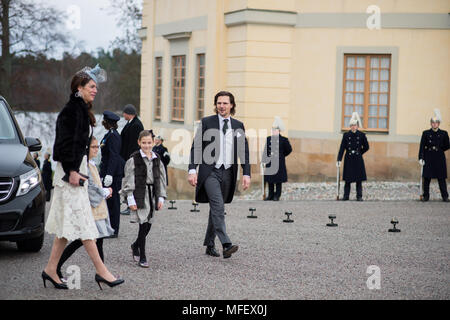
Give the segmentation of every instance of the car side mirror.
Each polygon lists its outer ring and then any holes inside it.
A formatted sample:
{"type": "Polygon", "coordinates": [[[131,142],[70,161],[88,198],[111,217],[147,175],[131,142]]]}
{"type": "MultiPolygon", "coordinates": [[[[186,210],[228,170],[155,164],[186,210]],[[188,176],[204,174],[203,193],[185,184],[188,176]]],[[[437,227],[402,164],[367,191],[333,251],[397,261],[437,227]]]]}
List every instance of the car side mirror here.
{"type": "Polygon", "coordinates": [[[34,151],[39,151],[42,149],[42,145],[40,140],[36,138],[30,137],[25,137],[25,141],[28,147],[29,151],[33,152],[34,151]]]}

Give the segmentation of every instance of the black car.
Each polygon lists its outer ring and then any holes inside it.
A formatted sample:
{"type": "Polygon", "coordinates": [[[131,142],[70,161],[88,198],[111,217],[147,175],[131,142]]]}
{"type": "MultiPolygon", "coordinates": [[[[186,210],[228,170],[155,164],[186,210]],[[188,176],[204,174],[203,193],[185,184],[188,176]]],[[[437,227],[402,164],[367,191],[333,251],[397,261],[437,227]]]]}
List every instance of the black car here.
{"type": "Polygon", "coordinates": [[[4,98],[0,95],[0,241],[9,241],[16,242],[19,250],[24,251],[38,252],[42,247],[44,238],[45,202],[46,204],[45,191],[40,171],[30,152],[42,150],[41,142],[37,139],[28,137],[24,138],[11,109],[4,98]]]}

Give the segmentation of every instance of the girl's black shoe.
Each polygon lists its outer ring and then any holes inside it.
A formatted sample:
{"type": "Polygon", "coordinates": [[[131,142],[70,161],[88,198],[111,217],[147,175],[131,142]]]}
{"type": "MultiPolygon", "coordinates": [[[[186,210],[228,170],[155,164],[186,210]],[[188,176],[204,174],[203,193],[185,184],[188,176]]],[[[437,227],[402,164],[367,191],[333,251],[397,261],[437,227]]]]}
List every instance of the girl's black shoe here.
{"type": "Polygon", "coordinates": [[[135,262],[139,262],[140,258],[140,252],[136,245],[134,244],[132,244],[131,247],[132,251],[133,259],[135,262]]]}
{"type": "Polygon", "coordinates": [[[149,265],[146,259],[140,259],[139,263],[138,264],[140,267],[145,268],[149,268],[149,265]]]}
{"type": "Polygon", "coordinates": [[[45,289],[46,287],[46,280],[48,280],[53,284],[56,289],[68,289],[68,288],[67,284],[63,283],[61,283],[61,284],[54,281],[44,270],[42,273],[42,277],[45,289]]]}
{"type": "Polygon", "coordinates": [[[102,282],[106,284],[110,287],[113,287],[121,284],[125,281],[122,279],[117,279],[114,281],[110,282],[105,279],[97,274],[95,276],[95,280],[99,286],[102,291],[102,288],[100,284],[102,282]]]}

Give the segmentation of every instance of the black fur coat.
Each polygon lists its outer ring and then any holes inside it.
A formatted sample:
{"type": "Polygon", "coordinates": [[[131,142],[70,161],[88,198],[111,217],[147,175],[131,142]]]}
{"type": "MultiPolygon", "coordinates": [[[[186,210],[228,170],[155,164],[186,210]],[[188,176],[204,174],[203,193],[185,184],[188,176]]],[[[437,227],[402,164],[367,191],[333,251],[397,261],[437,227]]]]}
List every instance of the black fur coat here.
{"type": "Polygon", "coordinates": [[[82,98],[76,97],[72,93],[70,99],[57,117],[55,142],[53,149],[53,160],[61,162],[64,172],[68,174],[73,170],[78,172],[80,167],[83,156],[87,155],[88,149],[90,128],[90,123],[88,111],[88,106],[82,98]]]}

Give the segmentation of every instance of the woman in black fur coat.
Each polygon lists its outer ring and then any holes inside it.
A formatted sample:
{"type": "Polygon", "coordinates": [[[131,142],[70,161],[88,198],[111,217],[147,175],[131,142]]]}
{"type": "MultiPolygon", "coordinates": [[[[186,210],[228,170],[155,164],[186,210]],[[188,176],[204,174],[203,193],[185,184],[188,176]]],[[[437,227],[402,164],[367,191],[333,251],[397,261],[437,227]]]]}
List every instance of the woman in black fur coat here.
{"type": "Polygon", "coordinates": [[[57,162],[54,177],[54,190],[50,209],[45,228],[48,233],[56,235],[48,263],[41,275],[45,286],[48,279],[57,289],[69,289],[57,272],[57,264],[68,241],[80,239],[94,264],[96,271],[95,281],[100,285],[102,281],[110,286],[114,286],[122,283],[123,279],[118,279],[111,274],[101,260],[95,242],[98,237],[98,232],[90,205],[87,187],[88,170],[87,163],[87,155],[89,142],[95,123],[95,118],[91,110],[93,101],[97,93],[97,82],[106,80],[106,73],[97,66],[93,69],[87,67],[76,73],[71,82],[71,93],[69,101],[59,114],[56,123],[56,133],[53,151],[53,159],[57,162]]]}

